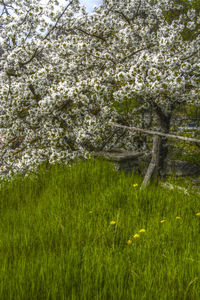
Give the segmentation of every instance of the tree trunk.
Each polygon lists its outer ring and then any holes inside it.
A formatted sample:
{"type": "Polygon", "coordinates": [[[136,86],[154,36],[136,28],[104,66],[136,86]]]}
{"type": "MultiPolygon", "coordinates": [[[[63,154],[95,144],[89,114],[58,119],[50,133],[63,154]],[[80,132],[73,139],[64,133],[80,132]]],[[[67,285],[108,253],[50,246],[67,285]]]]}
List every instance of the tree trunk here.
{"type": "MultiPolygon", "coordinates": [[[[154,108],[156,113],[159,118],[160,132],[167,134],[169,133],[170,128],[170,124],[172,115],[175,108],[175,104],[171,104],[169,111],[163,111],[158,105],[154,104],[154,108]]],[[[168,138],[166,137],[162,137],[160,145],[160,149],[159,168],[158,172],[160,173],[160,172],[164,167],[165,160],[168,154],[168,138]]]]}
{"type": "MultiPolygon", "coordinates": [[[[159,172],[164,169],[165,160],[166,160],[168,153],[168,139],[167,137],[163,137],[162,136],[160,145],[160,149],[159,168],[159,172]]],[[[170,119],[165,122],[161,122],[160,131],[163,133],[169,133],[170,126],[170,122],[171,116],[170,119]]]]}
{"type": "MultiPolygon", "coordinates": [[[[160,171],[164,169],[164,164],[168,154],[168,138],[166,137],[162,137],[160,145],[159,164],[158,171],[160,174],[160,171]]],[[[160,117],[160,130],[163,134],[164,133],[168,134],[170,129],[171,114],[169,115],[168,115],[163,118],[162,114],[160,117]]]]}
{"type": "MultiPolygon", "coordinates": [[[[157,180],[157,184],[158,182],[158,178],[160,175],[160,171],[164,169],[164,165],[166,158],[168,154],[168,138],[166,137],[162,137],[155,135],[153,141],[152,158],[146,173],[145,176],[142,186],[143,188],[151,182],[157,180]]],[[[170,123],[173,110],[167,113],[163,112],[159,106],[155,105],[155,110],[160,122],[160,132],[167,134],[169,133],[170,127],[170,123]]]]}

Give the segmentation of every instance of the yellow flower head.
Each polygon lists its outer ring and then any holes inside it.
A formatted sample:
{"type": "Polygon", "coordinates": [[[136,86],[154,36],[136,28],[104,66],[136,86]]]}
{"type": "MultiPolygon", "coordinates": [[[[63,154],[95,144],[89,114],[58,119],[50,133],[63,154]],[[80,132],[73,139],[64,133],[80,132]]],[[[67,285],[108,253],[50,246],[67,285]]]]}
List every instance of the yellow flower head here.
{"type": "Polygon", "coordinates": [[[133,187],[136,187],[134,188],[138,187],[138,184],[133,184],[133,187]]]}
{"type": "Polygon", "coordinates": [[[139,234],[136,234],[132,237],[136,238],[139,238],[139,234]]]}
{"type": "Polygon", "coordinates": [[[200,218],[200,212],[195,215],[198,216],[199,216],[200,218]]]}
{"type": "Polygon", "coordinates": [[[132,240],[129,239],[127,242],[129,245],[132,243],[132,240]]]}
{"type": "Polygon", "coordinates": [[[144,229],[139,230],[140,233],[143,233],[147,230],[144,229]]]}
{"type": "Polygon", "coordinates": [[[182,218],[179,216],[176,217],[177,220],[182,218]]]}
{"type": "Polygon", "coordinates": [[[115,225],[117,223],[115,221],[111,221],[110,224],[111,225],[115,225]]]}
{"type": "Polygon", "coordinates": [[[159,222],[163,223],[167,221],[166,220],[162,220],[159,222]]]}
{"type": "Polygon", "coordinates": [[[89,214],[92,214],[93,212],[94,211],[89,211],[89,214]]]}

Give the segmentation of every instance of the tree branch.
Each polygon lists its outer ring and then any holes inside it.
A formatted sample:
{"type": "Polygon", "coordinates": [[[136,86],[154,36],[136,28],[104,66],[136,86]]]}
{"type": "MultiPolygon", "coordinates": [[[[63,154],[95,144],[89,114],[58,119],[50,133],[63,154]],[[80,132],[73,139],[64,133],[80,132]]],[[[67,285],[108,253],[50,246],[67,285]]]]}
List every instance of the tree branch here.
{"type": "Polygon", "coordinates": [[[183,140],[189,142],[191,142],[200,143],[200,140],[198,139],[186,137],[180,136],[169,134],[162,133],[157,131],[148,130],[140,129],[142,128],[131,127],[120,125],[116,123],[110,122],[107,124],[111,124],[109,125],[114,126],[128,129],[132,131],[138,131],[144,133],[146,133],[152,135],[165,136],[163,137],[178,139],[183,140]]]}
{"type": "Polygon", "coordinates": [[[131,23],[129,19],[127,18],[129,17],[127,17],[123,14],[124,13],[117,10],[115,10],[115,12],[121,15],[126,21],[130,26],[131,24],[131,23]]]}
{"type": "Polygon", "coordinates": [[[19,62],[19,66],[22,67],[26,65],[32,61],[35,57],[37,53],[38,49],[39,48],[36,48],[33,54],[29,60],[25,62],[19,62]]]}
{"type": "Polygon", "coordinates": [[[46,35],[42,40],[43,42],[45,40],[56,27],[60,19],[61,19],[65,12],[68,8],[73,2],[73,0],[66,6],[66,7],[58,18],[55,24],[46,35]]]}
{"type": "Polygon", "coordinates": [[[40,101],[42,97],[40,96],[42,95],[36,94],[34,86],[31,84],[28,85],[28,86],[32,93],[36,101],[40,101]]]}
{"type": "Polygon", "coordinates": [[[138,50],[133,52],[132,53],[128,55],[119,62],[122,63],[127,59],[140,52],[149,48],[142,48],[138,50]]]}
{"type": "Polygon", "coordinates": [[[82,32],[82,33],[86,33],[85,34],[90,36],[95,37],[102,40],[102,41],[106,42],[106,39],[104,37],[94,34],[89,33],[82,29],[77,27],[76,29],[82,32]]]}

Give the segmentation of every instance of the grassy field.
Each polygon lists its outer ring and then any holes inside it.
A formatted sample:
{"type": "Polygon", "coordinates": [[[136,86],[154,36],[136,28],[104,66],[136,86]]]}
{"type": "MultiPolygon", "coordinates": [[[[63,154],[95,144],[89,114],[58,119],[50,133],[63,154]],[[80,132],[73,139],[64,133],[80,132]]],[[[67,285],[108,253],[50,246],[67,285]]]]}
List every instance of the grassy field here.
{"type": "Polygon", "coordinates": [[[200,215],[200,195],[191,189],[189,195],[185,195],[182,191],[175,190],[171,191],[161,186],[151,186],[144,190],[139,190],[143,178],[133,175],[128,176],[123,173],[114,171],[112,163],[98,159],[86,161],[78,161],[71,167],[54,166],[48,171],[42,168],[38,177],[16,178],[13,182],[2,185],[0,192],[0,300],[64,299],[109,300],[132,299],[145,300],[200,300],[200,215]]]}

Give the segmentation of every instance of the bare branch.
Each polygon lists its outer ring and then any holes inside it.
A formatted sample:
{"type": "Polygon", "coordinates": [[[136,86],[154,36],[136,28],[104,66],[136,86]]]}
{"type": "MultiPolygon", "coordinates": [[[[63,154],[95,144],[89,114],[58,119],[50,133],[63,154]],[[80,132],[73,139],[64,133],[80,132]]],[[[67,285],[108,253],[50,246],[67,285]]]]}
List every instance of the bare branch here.
{"type": "MultiPolygon", "coordinates": [[[[100,149],[101,152],[107,144],[111,141],[115,134],[119,132],[120,130],[121,129],[116,129],[108,138],[105,142],[100,149]]],[[[126,131],[125,131],[119,136],[118,140],[119,139],[123,136],[125,135],[126,131]]]]}
{"type": "MultiPolygon", "coordinates": [[[[1,148],[0,153],[3,152],[4,149],[11,143],[17,140],[18,138],[19,137],[15,137],[13,138],[9,141],[1,148]]],[[[5,137],[5,136],[4,135],[4,137],[5,137]]]]}
{"type": "Polygon", "coordinates": [[[86,34],[87,35],[94,37],[95,37],[102,40],[102,41],[106,42],[106,39],[104,37],[94,34],[89,33],[84,30],[80,28],[77,28],[77,30],[81,31],[81,32],[86,34]]]}
{"type": "Polygon", "coordinates": [[[128,55],[119,62],[122,63],[127,59],[140,52],[149,48],[140,48],[142,49],[137,49],[139,50],[135,51],[128,55]]]}
{"type": "Polygon", "coordinates": [[[145,133],[152,135],[164,136],[165,137],[178,139],[183,140],[189,142],[191,142],[200,143],[200,140],[198,139],[186,137],[180,136],[169,134],[162,133],[157,131],[148,130],[140,129],[142,128],[131,127],[120,125],[116,123],[110,122],[108,123],[113,126],[114,126],[128,129],[132,131],[137,131],[145,133]]]}
{"type": "Polygon", "coordinates": [[[47,38],[50,34],[56,27],[59,21],[62,17],[68,8],[73,2],[73,0],[66,6],[66,7],[58,18],[55,24],[51,29],[42,40],[43,42],[46,38],[47,40],[47,38]]]}
{"type": "Polygon", "coordinates": [[[25,62],[19,62],[19,66],[22,67],[26,65],[32,61],[36,56],[38,49],[36,48],[33,54],[29,60],[25,62]]]}
{"type": "Polygon", "coordinates": [[[115,10],[115,12],[121,15],[126,21],[130,26],[131,24],[131,23],[128,17],[123,14],[124,13],[117,10],[115,10]]]}
{"type": "MultiPolygon", "coordinates": [[[[12,6],[10,6],[7,4],[5,4],[4,0],[2,0],[2,4],[1,2],[0,4],[3,5],[4,9],[2,9],[6,11],[5,12],[7,16],[10,15],[7,8],[8,7],[12,8],[12,6]]],[[[3,16],[3,11],[2,12],[1,16],[2,14],[3,16]]]]}

